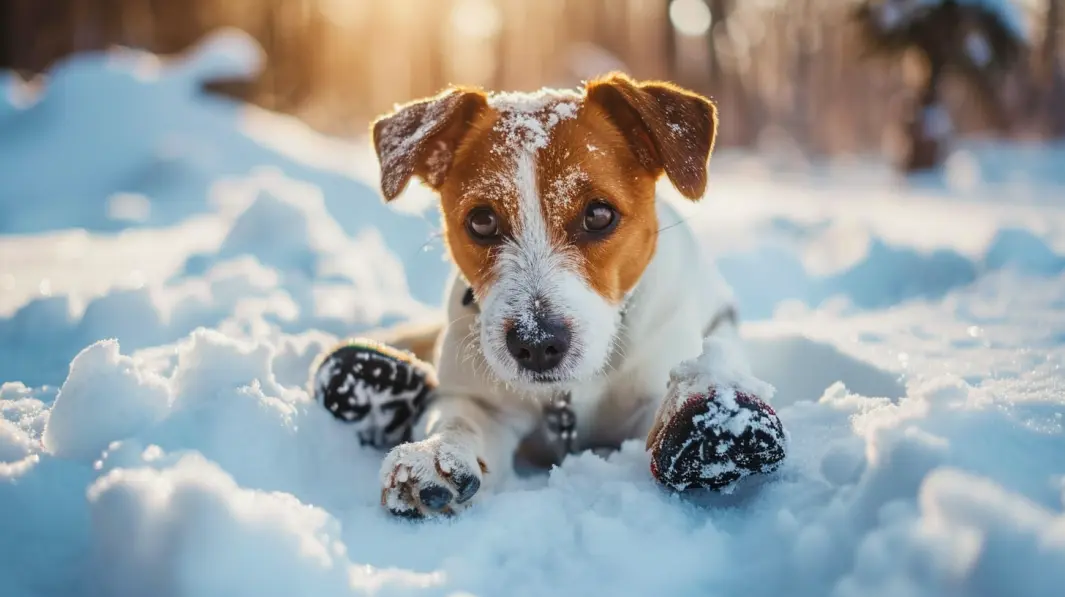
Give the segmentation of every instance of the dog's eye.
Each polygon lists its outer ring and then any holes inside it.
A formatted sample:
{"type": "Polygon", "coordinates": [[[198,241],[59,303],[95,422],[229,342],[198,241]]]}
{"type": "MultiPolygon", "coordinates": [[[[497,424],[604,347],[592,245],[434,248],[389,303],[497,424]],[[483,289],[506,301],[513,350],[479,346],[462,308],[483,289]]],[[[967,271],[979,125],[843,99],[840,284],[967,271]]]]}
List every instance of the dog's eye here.
{"type": "Polygon", "coordinates": [[[604,234],[611,231],[618,221],[618,216],[617,212],[614,208],[602,201],[596,201],[589,204],[585,211],[583,226],[584,230],[596,234],[604,234]]]}
{"type": "Polygon", "coordinates": [[[471,211],[468,215],[466,221],[466,226],[469,233],[475,240],[482,242],[491,242],[495,240],[499,237],[500,233],[499,219],[491,209],[484,207],[479,207],[471,211]]]}

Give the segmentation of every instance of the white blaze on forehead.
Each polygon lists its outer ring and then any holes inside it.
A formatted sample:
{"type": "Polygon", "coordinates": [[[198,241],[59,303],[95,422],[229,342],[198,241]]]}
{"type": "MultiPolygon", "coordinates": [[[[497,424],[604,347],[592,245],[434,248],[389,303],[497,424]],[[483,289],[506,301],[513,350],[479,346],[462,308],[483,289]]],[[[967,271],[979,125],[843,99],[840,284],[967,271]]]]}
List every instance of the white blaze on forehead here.
{"type": "Polygon", "coordinates": [[[557,301],[558,277],[568,271],[574,275],[572,259],[559,247],[553,246],[544,219],[538,191],[535,160],[531,153],[522,153],[518,158],[516,170],[513,175],[518,202],[514,230],[514,238],[503,245],[496,260],[496,281],[485,303],[485,313],[495,312],[505,319],[520,323],[519,331],[533,333],[533,311],[538,310],[546,304],[553,307],[557,301]]]}
{"type": "MultiPolygon", "coordinates": [[[[549,144],[554,127],[563,121],[574,118],[577,114],[581,99],[578,93],[568,90],[555,90],[546,88],[536,92],[497,93],[489,96],[488,104],[500,114],[492,129],[498,132],[503,140],[492,148],[493,153],[506,159],[506,168],[486,168],[476,176],[462,182],[462,197],[498,201],[507,212],[516,213],[519,209],[519,196],[522,191],[517,188],[517,173],[520,161],[527,158],[532,159],[549,144]]],[[[531,168],[528,180],[535,182],[535,168],[531,168]]]]}
{"type": "Polygon", "coordinates": [[[519,200],[519,221],[515,222],[517,243],[526,251],[537,255],[550,253],[550,237],[543,216],[543,209],[537,186],[537,176],[534,157],[530,154],[525,153],[519,156],[515,175],[516,189],[519,200]]]}
{"type": "Polygon", "coordinates": [[[496,277],[483,302],[481,336],[485,357],[499,375],[507,380],[519,380],[523,376],[507,353],[505,334],[509,325],[515,325],[519,335],[526,339],[537,339],[542,332],[536,319],[537,314],[566,322],[571,332],[570,349],[554,374],[564,379],[581,379],[597,374],[607,362],[617,327],[617,310],[590,287],[576,266],[577,253],[554,243],[544,217],[543,204],[538,186],[535,153],[526,151],[518,153],[514,175],[514,188],[518,202],[517,217],[514,223],[514,238],[501,248],[495,263],[496,277]]]}

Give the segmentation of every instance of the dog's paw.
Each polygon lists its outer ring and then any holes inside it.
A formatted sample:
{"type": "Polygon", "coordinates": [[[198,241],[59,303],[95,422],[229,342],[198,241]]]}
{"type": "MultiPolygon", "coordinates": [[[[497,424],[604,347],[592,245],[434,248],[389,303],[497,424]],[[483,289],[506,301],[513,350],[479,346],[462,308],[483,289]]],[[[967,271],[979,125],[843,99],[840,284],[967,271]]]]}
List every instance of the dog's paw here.
{"type": "Polygon", "coordinates": [[[678,491],[691,488],[725,489],[748,475],[769,473],[776,469],[785,457],[786,436],[779,418],[770,406],[754,395],[729,388],[711,387],[705,391],[670,397],[675,405],[664,420],[657,424],[648,439],[651,456],[651,473],[660,483],[678,491]]]}
{"type": "Polygon", "coordinates": [[[466,507],[481,487],[482,478],[487,471],[484,460],[477,456],[471,448],[459,442],[451,441],[445,436],[436,436],[422,441],[402,444],[392,449],[385,458],[380,472],[382,485],[381,504],[396,516],[419,518],[443,514],[452,514],[466,507]]]}

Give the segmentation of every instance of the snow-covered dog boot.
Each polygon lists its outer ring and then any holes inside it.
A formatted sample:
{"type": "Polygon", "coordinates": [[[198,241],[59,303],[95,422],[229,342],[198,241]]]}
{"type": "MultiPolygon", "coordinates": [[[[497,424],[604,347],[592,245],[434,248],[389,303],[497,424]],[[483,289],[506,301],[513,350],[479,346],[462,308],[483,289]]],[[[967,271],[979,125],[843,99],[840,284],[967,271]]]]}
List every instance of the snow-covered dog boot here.
{"type": "Polygon", "coordinates": [[[366,339],[358,338],[346,342],[321,356],[314,367],[311,382],[313,397],[339,420],[352,425],[362,444],[384,449],[390,448],[411,439],[412,427],[438,385],[432,365],[416,359],[412,354],[366,339]]]}
{"type": "Polygon", "coordinates": [[[651,453],[651,471],[656,480],[675,491],[693,488],[726,489],[748,475],[771,473],[779,467],[785,457],[787,437],[776,411],[759,397],[772,395],[773,387],[751,377],[744,367],[736,368],[722,347],[708,341],[703,357],[680,365],[672,374],[667,397],[658,414],[656,422],[647,439],[647,447],[651,453]]]}

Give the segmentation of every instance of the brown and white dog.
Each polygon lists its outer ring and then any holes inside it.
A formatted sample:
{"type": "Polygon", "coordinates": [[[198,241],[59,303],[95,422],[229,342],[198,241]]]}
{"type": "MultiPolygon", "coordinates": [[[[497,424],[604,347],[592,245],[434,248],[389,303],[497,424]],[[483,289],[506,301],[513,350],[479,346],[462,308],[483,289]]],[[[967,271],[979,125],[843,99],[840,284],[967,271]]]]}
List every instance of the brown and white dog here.
{"type": "Polygon", "coordinates": [[[695,201],[704,195],[717,124],[715,104],[701,96],[664,82],[637,82],[624,75],[612,74],[590,82],[580,91],[491,94],[468,88],[451,88],[433,97],[402,105],[373,123],[372,134],[381,169],[381,187],[386,200],[397,198],[415,175],[439,194],[446,245],[458,270],[447,293],[447,324],[436,340],[433,357],[440,386],[436,397],[414,428],[414,441],[392,448],[382,465],[383,502],[395,513],[454,512],[513,472],[515,456],[541,463],[557,462],[560,454],[544,426],[544,404],[566,395],[577,425],[574,449],[608,448],[662,427],[673,409],[662,407],[672,367],[699,355],[706,333],[735,335],[734,323],[721,316],[730,312],[731,293],[710,263],[705,263],[692,233],[675,210],[656,194],[656,181],[664,174],[681,195],[695,201]]]}

